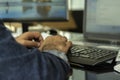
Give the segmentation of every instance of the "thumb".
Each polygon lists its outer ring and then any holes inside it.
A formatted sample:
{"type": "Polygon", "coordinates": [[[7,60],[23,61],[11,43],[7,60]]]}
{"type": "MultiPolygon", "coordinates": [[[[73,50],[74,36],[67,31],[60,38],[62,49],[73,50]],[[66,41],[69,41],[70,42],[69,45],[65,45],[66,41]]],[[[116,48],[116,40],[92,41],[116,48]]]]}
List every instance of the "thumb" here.
{"type": "Polygon", "coordinates": [[[69,49],[72,45],[72,42],[71,41],[67,41],[66,44],[66,46],[64,48],[64,52],[67,53],[69,49]]]}

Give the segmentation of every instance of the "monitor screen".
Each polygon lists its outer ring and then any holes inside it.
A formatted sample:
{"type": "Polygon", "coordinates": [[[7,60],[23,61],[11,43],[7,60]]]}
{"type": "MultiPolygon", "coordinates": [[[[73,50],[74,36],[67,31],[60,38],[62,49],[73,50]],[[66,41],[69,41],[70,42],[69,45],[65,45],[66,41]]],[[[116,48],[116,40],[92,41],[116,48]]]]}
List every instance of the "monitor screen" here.
{"type": "Polygon", "coordinates": [[[98,40],[113,41],[113,42],[116,41],[120,41],[120,9],[119,11],[120,5],[120,0],[114,0],[116,1],[112,0],[86,0],[85,9],[85,14],[84,19],[85,17],[84,22],[85,22],[84,25],[84,30],[85,38],[88,39],[94,40],[98,40]]]}
{"type": "Polygon", "coordinates": [[[55,21],[68,20],[68,4],[67,0],[0,0],[0,19],[2,19],[4,21],[11,21],[9,22],[13,21],[11,22],[15,21],[14,22],[18,21],[23,22],[27,21],[25,22],[32,21],[55,21]]]}

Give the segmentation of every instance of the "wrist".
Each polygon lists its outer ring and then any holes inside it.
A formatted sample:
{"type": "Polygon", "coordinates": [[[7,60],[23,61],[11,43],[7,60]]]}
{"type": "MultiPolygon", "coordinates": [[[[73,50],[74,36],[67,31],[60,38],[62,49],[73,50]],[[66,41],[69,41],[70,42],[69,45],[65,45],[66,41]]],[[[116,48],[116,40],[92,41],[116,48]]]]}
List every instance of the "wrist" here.
{"type": "Polygon", "coordinates": [[[65,62],[69,64],[68,61],[68,59],[64,52],[59,51],[54,49],[55,50],[45,50],[42,52],[49,52],[49,53],[54,55],[60,58],[65,61],[65,62]]]}

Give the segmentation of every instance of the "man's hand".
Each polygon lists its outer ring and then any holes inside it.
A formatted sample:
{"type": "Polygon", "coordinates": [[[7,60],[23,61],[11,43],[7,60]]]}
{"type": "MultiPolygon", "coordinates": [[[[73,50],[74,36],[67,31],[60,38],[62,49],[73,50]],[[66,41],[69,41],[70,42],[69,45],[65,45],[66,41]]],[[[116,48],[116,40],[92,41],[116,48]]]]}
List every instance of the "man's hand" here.
{"type": "Polygon", "coordinates": [[[40,33],[38,32],[26,32],[16,38],[16,41],[22,45],[30,48],[31,47],[39,47],[43,41],[43,39],[40,33]]]}
{"type": "Polygon", "coordinates": [[[62,52],[67,53],[67,52],[71,46],[73,44],[71,42],[66,39],[68,38],[58,35],[54,36],[48,36],[41,45],[39,49],[42,51],[47,50],[57,50],[62,52]]]}

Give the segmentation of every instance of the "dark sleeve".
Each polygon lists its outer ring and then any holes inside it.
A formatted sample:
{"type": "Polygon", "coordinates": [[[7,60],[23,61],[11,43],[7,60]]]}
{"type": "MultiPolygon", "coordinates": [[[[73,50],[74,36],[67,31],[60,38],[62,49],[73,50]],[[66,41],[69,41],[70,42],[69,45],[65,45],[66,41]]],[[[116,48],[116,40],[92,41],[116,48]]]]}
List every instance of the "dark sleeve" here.
{"type": "Polygon", "coordinates": [[[69,70],[70,72],[70,67],[61,59],[51,54],[43,52],[41,52],[37,49],[28,50],[26,47],[22,46],[16,42],[12,36],[11,35],[9,31],[5,28],[0,26],[0,80],[66,80],[68,76],[69,70]]]}

